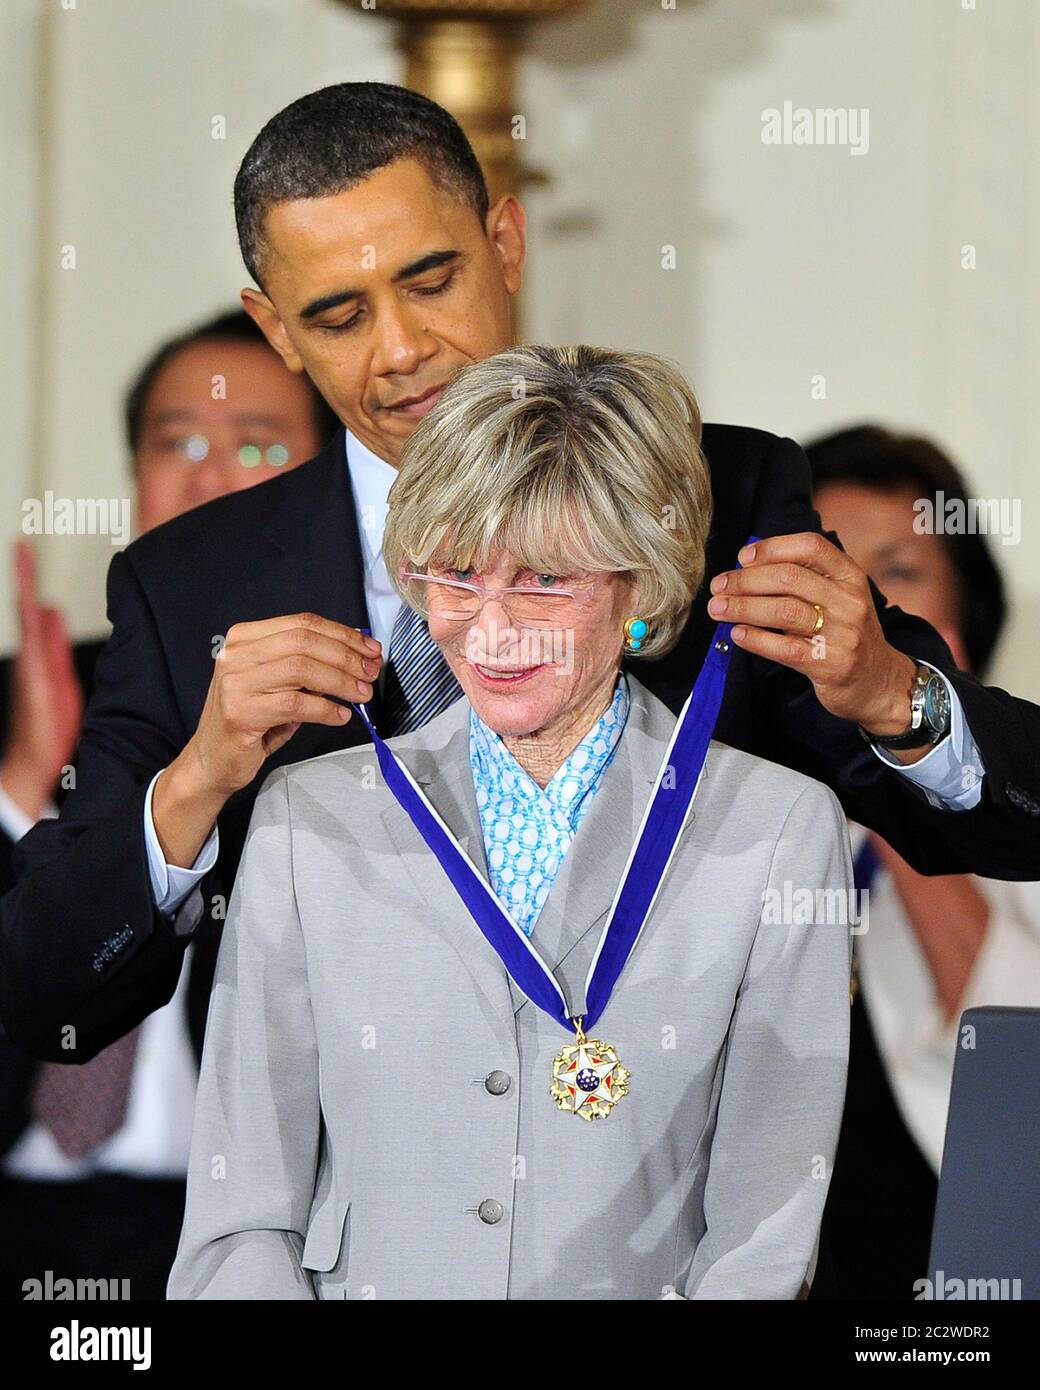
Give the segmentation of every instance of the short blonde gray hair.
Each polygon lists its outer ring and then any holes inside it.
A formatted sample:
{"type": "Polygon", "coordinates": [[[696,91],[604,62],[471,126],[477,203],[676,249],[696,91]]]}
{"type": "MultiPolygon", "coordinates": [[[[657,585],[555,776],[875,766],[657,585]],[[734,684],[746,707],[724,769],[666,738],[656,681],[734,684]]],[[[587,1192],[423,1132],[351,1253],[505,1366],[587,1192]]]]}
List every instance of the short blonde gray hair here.
{"type": "Polygon", "coordinates": [[[446,388],[436,406],[420,422],[403,451],[398,476],[391,489],[383,552],[389,576],[406,603],[423,612],[422,585],[400,578],[399,569],[423,572],[432,559],[463,569],[483,567],[493,551],[504,548],[537,573],[616,572],[628,574],[638,582],[638,616],[647,619],[650,631],[637,654],[658,657],[675,646],[704,575],[706,543],[712,516],[711,477],[700,446],[702,419],[693,393],[675,364],[655,355],[578,346],[530,345],[510,349],[466,367],[446,388]]]}

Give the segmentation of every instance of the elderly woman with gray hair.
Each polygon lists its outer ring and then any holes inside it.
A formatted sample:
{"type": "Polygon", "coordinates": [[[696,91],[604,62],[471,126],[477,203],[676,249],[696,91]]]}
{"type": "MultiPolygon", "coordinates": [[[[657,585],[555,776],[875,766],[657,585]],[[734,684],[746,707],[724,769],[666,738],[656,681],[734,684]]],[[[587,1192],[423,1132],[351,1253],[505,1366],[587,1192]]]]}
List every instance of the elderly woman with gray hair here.
{"type": "Polygon", "coordinates": [[[423,614],[464,695],[421,729],[275,771],[259,794],[223,935],[198,1095],[185,1224],[169,1288],[172,1298],[797,1299],[811,1280],[843,1101],[847,1058],[850,946],[848,927],[790,907],[798,893],[829,902],[852,892],[845,815],[824,785],[711,740],[729,650],[723,626],[680,720],[620,666],[625,650],[652,657],[673,646],[702,578],[712,503],[695,399],[678,371],[658,357],[585,348],[523,347],[468,366],[415,431],[392,490],[383,555],[404,599],[423,614]]]}

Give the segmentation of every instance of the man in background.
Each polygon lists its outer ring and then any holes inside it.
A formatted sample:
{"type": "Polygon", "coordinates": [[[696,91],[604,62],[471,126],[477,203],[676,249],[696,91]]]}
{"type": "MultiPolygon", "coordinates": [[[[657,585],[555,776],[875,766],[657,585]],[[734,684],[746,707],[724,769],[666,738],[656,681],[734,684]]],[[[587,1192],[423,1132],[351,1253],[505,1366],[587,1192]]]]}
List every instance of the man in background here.
{"type": "MultiPolygon", "coordinates": [[[[215,497],[252,487],[307,460],[338,428],[338,420],[308,380],[286,370],[250,317],[239,309],[218,316],[162,344],[135,377],[125,402],[125,428],[136,494],[137,530],[139,535],[215,497]]],[[[3,660],[0,687],[0,733],[6,737],[0,768],[0,893],[10,886],[10,848],[49,807],[78,741],[85,692],[89,693],[94,664],[107,638],[70,643],[62,613],[39,599],[34,556],[29,541],[17,542],[15,565],[21,640],[15,658],[3,660]]]]}
{"type": "MultiPolygon", "coordinates": [[[[132,1299],[161,1299],[179,1231],[197,1068],[184,1015],[190,968],[173,999],[142,1026],[80,1069],[33,1063],[4,1040],[0,1049],[0,1298],[18,1299],[27,1278],[126,1278],[132,1299]]],[[[126,398],[125,417],[140,534],[220,495],[256,486],[314,456],[339,424],[308,378],[288,371],[249,316],[240,310],[220,315],[163,344],[140,370],[126,398]]],[[[32,546],[19,539],[15,552],[21,635],[18,653],[4,663],[0,724],[6,737],[0,769],[0,886],[10,886],[12,845],[61,800],[63,773],[72,764],[97,657],[105,639],[70,644],[62,612],[39,599],[32,546]]]]}

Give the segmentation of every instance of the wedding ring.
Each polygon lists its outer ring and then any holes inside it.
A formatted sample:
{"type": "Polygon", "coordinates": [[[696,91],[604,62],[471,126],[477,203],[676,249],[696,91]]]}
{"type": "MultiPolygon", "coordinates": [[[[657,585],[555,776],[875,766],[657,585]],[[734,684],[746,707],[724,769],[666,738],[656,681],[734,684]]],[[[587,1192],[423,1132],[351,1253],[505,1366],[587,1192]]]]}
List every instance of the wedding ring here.
{"type": "Polygon", "coordinates": [[[814,603],[813,606],[817,613],[815,624],[809,635],[814,636],[822,630],[824,623],[824,609],[821,605],[814,603]]]}

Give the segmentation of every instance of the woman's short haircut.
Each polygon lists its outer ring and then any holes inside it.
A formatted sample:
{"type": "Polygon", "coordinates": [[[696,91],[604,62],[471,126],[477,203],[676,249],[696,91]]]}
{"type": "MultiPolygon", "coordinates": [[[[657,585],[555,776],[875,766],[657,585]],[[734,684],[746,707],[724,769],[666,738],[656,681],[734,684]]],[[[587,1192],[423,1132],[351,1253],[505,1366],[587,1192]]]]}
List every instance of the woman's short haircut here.
{"type": "MultiPolygon", "coordinates": [[[[875,424],[863,424],[824,436],[805,447],[812,469],[814,490],[829,484],[849,484],[888,494],[906,492],[917,498],[935,499],[936,493],[967,503],[968,495],[964,478],[952,460],[926,437],[895,433],[875,424]]],[[[942,534],[940,538],[956,575],[961,634],[974,673],[981,675],[989,664],[1005,623],[1007,611],[1004,583],[984,534],[942,534]]]]}
{"type": "Polygon", "coordinates": [[[418,92],[400,86],[376,82],[351,82],[331,85],[301,97],[272,117],[252,142],[237,173],[234,188],[234,206],[240,250],[248,272],[261,287],[265,254],[264,221],[270,207],[281,202],[332,196],[352,188],[398,159],[411,158],[421,163],[433,183],[472,207],[483,228],[489,209],[489,196],[483,171],[461,126],[447,110],[418,92]]]}
{"type": "Polygon", "coordinates": [[[515,347],[467,367],[452,381],[405,445],[398,476],[392,487],[383,551],[389,575],[406,602],[423,611],[422,585],[400,578],[400,568],[423,572],[431,561],[462,569],[483,568],[493,550],[505,549],[538,574],[625,572],[637,581],[639,598],[631,615],[646,618],[650,633],[636,655],[658,658],[675,645],[704,576],[706,543],[712,516],[711,477],[700,447],[701,420],[696,398],[677,367],[659,356],[581,346],[533,346],[515,347]]]}

